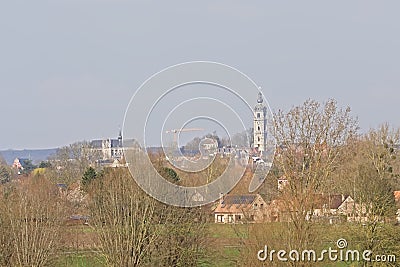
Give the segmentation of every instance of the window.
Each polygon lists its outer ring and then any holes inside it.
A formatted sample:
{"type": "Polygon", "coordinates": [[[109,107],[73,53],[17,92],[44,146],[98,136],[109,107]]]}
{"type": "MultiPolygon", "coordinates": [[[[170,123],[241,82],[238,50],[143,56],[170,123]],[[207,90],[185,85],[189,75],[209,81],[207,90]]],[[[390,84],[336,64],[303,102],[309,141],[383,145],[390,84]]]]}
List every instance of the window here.
{"type": "Polygon", "coordinates": [[[233,217],[233,215],[228,215],[228,223],[233,223],[234,222],[233,217]]]}
{"type": "Polygon", "coordinates": [[[260,118],[260,113],[257,113],[257,118],[260,118]]]}
{"type": "Polygon", "coordinates": [[[260,131],[260,126],[257,127],[258,131],[260,131]]]}
{"type": "Polygon", "coordinates": [[[260,137],[258,137],[258,142],[260,142],[260,137]]]}
{"type": "Polygon", "coordinates": [[[222,223],[224,222],[223,215],[217,215],[217,222],[222,223]]]}

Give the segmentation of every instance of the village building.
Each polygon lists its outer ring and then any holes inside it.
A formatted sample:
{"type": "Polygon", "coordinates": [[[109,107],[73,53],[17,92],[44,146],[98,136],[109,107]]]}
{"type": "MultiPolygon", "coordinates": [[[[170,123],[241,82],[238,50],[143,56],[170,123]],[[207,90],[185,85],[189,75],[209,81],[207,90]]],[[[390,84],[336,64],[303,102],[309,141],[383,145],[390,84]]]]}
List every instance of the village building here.
{"type": "MultiPolygon", "coordinates": [[[[313,201],[312,209],[305,215],[305,219],[315,221],[330,223],[330,224],[347,221],[350,222],[366,222],[368,219],[366,205],[362,205],[356,202],[350,195],[336,194],[315,194],[312,201],[313,201]]],[[[290,203],[282,199],[273,199],[267,207],[267,214],[270,222],[290,222],[292,218],[291,214],[297,212],[288,204],[290,203]]]]}
{"type": "Polygon", "coordinates": [[[267,204],[259,194],[249,194],[245,195],[227,195],[221,198],[217,206],[213,211],[215,220],[215,223],[233,223],[256,222],[261,222],[265,220],[267,216],[267,204]]]}
{"type": "Polygon", "coordinates": [[[16,158],[13,163],[12,167],[19,170],[23,170],[25,165],[25,161],[26,162],[29,160],[25,158],[16,158]]]}
{"type": "Polygon", "coordinates": [[[286,177],[283,176],[283,177],[278,178],[278,190],[281,191],[285,188],[286,185],[287,187],[288,181],[286,178],[286,177]]]}
{"type": "Polygon", "coordinates": [[[26,158],[16,158],[13,163],[12,168],[16,169],[18,174],[22,174],[25,169],[33,168],[31,167],[33,166],[30,159],[26,158]]]}
{"type": "Polygon", "coordinates": [[[264,102],[263,97],[261,91],[258,95],[257,103],[255,107],[254,108],[254,113],[253,126],[254,134],[253,139],[254,137],[254,141],[253,147],[262,155],[263,152],[266,151],[267,145],[266,146],[267,140],[267,108],[265,104],[262,102],[264,102]]]}
{"type": "Polygon", "coordinates": [[[349,221],[366,221],[366,209],[359,204],[355,202],[353,198],[349,195],[337,194],[318,194],[316,196],[315,205],[312,216],[312,219],[317,220],[324,220],[329,221],[329,223],[339,222],[344,220],[349,221]]]}
{"type": "Polygon", "coordinates": [[[127,139],[123,140],[122,135],[121,130],[117,139],[112,139],[112,138],[92,140],[89,147],[101,157],[96,160],[96,164],[101,166],[112,167],[126,167],[127,165],[125,159],[124,153],[127,151],[139,151],[140,149],[137,143],[134,139],[127,139]]]}
{"type": "Polygon", "coordinates": [[[108,138],[106,139],[92,140],[90,143],[91,149],[101,152],[102,158],[102,160],[107,160],[122,159],[123,157],[122,131],[121,133],[121,130],[117,139],[108,138]]]}

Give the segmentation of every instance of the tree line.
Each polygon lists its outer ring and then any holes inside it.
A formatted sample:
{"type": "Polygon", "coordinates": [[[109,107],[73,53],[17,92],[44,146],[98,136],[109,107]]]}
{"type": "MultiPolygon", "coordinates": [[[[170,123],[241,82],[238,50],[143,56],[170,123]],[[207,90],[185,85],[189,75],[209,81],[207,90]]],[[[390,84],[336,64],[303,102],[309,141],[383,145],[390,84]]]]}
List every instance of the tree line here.
{"type": "MultiPolygon", "coordinates": [[[[288,213],[290,220],[271,231],[271,225],[267,223],[251,226],[242,241],[238,265],[249,266],[263,266],[256,258],[257,251],[267,243],[282,247],[299,250],[321,246],[321,238],[347,237],[355,242],[359,248],[369,249],[377,253],[400,253],[398,244],[400,237],[395,218],[396,206],[393,191],[400,190],[400,167],[398,153],[400,141],[400,131],[385,124],[366,133],[360,133],[357,120],[352,116],[350,108],[340,108],[334,99],[323,103],[311,100],[285,111],[281,110],[274,112],[274,123],[269,133],[274,135],[278,146],[273,166],[259,192],[265,200],[280,199],[288,213]],[[368,220],[340,225],[338,236],[326,236],[328,226],[312,219],[309,212],[314,209],[317,194],[329,194],[337,193],[350,195],[367,210],[363,212],[368,220]],[[283,190],[277,190],[277,179],[283,177],[288,181],[283,190]]],[[[90,216],[89,224],[96,237],[96,241],[93,245],[100,253],[106,266],[195,266],[211,252],[207,250],[208,235],[207,218],[212,210],[197,208],[186,209],[164,205],[147,195],[135,183],[127,169],[123,168],[101,168],[93,164],[97,152],[90,149],[87,143],[78,143],[61,149],[45,168],[45,172],[35,173],[17,182],[9,182],[10,168],[0,163],[0,177],[6,177],[0,191],[0,261],[2,266],[51,266],[63,246],[59,237],[63,230],[63,221],[77,210],[86,212],[90,216]],[[75,185],[84,197],[78,203],[70,201],[55,185],[62,182],[69,186],[75,185]]],[[[184,174],[163,163],[164,159],[154,158],[155,168],[167,179],[175,183],[186,184],[184,174]]],[[[209,170],[204,171],[210,182],[221,170],[218,166],[212,165],[209,170]]],[[[290,266],[310,266],[310,263],[290,262],[290,266]]],[[[361,262],[360,266],[382,266],[375,263],[361,262]]],[[[268,266],[282,266],[277,263],[272,263],[268,266]]]]}
{"type": "MultiPolygon", "coordinates": [[[[384,124],[377,129],[372,129],[366,133],[360,133],[357,120],[352,116],[349,107],[341,108],[334,99],[323,103],[308,99],[301,105],[294,107],[287,111],[279,110],[274,113],[274,125],[269,131],[274,135],[278,145],[273,166],[260,192],[268,200],[278,199],[288,218],[286,223],[282,223],[276,228],[268,229],[272,225],[266,224],[253,227],[253,232],[246,241],[241,253],[242,265],[263,266],[254,255],[267,243],[278,248],[282,247],[300,251],[312,248],[323,248],[323,240],[335,240],[335,238],[346,237],[354,243],[357,248],[370,250],[377,254],[390,252],[399,255],[400,249],[398,242],[400,232],[397,228],[396,212],[397,208],[393,191],[400,190],[399,154],[400,131],[384,124]],[[318,199],[322,195],[337,194],[350,195],[361,208],[354,211],[363,219],[331,226],[314,219],[313,212],[317,207],[318,199]],[[277,187],[277,178],[286,179],[286,185],[279,191],[277,187]],[[329,229],[335,229],[340,230],[335,234],[328,235],[329,229]]],[[[326,266],[328,262],[288,262],[287,266],[326,266]]],[[[393,263],[360,262],[358,266],[393,266],[393,263]]],[[[282,266],[283,263],[275,262],[267,266],[282,266]]]]}

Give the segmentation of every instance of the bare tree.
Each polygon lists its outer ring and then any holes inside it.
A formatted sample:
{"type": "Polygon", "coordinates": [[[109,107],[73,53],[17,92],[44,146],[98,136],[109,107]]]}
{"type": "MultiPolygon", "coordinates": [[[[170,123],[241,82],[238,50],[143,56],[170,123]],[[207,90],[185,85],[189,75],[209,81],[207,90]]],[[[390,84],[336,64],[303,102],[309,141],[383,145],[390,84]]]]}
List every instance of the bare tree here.
{"type": "Polygon", "coordinates": [[[168,206],[160,203],[143,192],[136,184],[126,169],[107,169],[102,178],[98,179],[93,183],[90,198],[91,224],[99,234],[99,246],[105,256],[107,263],[111,266],[195,266],[200,257],[204,254],[205,222],[203,213],[198,209],[186,209],[168,206]]]}
{"type": "Polygon", "coordinates": [[[157,244],[154,248],[156,253],[152,255],[152,265],[157,266],[198,266],[199,260],[207,256],[206,245],[207,236],[206,215],[205,211],[200,208],[182,208],[162,205],[158,207],[158,214],[162,214],[163,217],[160,221],[161,236],[160,234],[157,244]]]}
{"type": "Polygon", "coordinates": [[[2,184],[10,181],[11,180],[12,172],[8,165],[1,165],[0,163],[0,183],[2,184]]]}
{"type": "MultiPolygon", "coordinates": [[[[340,159],[348,139],[356,135],[357,127],[356,121],[351,117],[349,108],[344,109],[338,108],[336,101],[330,100],[322,105],[312,100],[308,100],[301,106],[295,107],[287,112],[280,110],[274,114],[274,126],[273,133],[279,146],[274,163],[277,173],[282,174],[287,180],[287,184],[281,192],[280,197],[284,204],[289,216],[288,230],[285,238],[290,249],[297,249],[301,250],[312,245],[316,237],[312,222],[312,213],[316,199],[316,194],[328,191],[332,174],[340,165],[340,159]]],[[[294,266],[302,266],[302,263],[293,263],[294,266]]]]}
{"type": "Polygon", "coordinates": [[[8,196],[12,188],[8,185],[0,185],[0,243],[0,266],[11,266],[11,258],[13,251],[12,245],[13,243],[13,238],[12,234],[10,230],[10,223],[8,210],[7,206],[8,196]]]}
{"type": "Polygon", "coordinates": [[[38,176],[29,178],[7,193],[4,198],[3,208],[7,214],[4,221],[7,226],[9,239],[9,245],[12,249],[12,254],[10,258],[10,262],[12,266],[44,266],[50,263],[52,258],[59,247],[60,228],[65,217],[64,206],[58,195],[57,187],[42,177],[38,176]]]}
{"type": "Polygon", "coordinates": [[[157,231],[154,223],[156,202],[141,192],[127,172],[120,169],[113,170],[108,168],[101,180],[94,182],[91,194],[91,203],[89,207],[91,212],[91,224],[95,227],[99,234],[100,248],[104,253],[107,263],[111,266],[142,266],[149,260],[150,250],[157,237],[157,231]]]}
{"type": "MultiPolygon", "coordinates": [[[[352,189],[355,200],[358,205],[354,213],[355,217],[354,220],[359,224],[351,225],[350,229],[361,242],[362,247],[372,251],[376,254],[383,253],[400,253],[400,247],[397,245],[398,241],[393,237],[396,208],[393,191],[398,188],[398,178],[400,173],[398,168],[399,164],[398,153],[397,148],[400,142],[400,133],[399,129],[392,129],[386,124],[381,126],[376,130],[372,130],[361,138],[358,143],[358,150],[349,164],[353,165],[352,179],[348,179],[346,184],[344,180],[344,185],[352,189]]],[[[364,263],[363,266],[391,266],[390,264],[386,265],[374,263],[364,263]]]]}
{"type": "Polygon", "coordinates": [[[52,178],[55,182],[70,184],[77,181],[81,178],[83,174],[90,165],[94,165],[95,161],[101,157],[101,152],[95,149],[93,149],[89,142],[78,142],[61,148],[57,151],[56,155],[52,157],[51,162],[52,168],[48,171],[47,175],[52,178]]]}

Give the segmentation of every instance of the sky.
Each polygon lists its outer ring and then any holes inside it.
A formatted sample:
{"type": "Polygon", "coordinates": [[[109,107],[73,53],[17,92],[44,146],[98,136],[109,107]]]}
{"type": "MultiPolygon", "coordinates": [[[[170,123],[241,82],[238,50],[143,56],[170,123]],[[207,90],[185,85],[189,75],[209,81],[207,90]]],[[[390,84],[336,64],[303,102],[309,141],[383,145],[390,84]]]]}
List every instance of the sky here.
{"type": "Polygon", "coordinates": [[[399,106],[400,92],[400,28],[400,1],[343,1],[237,1],[233,0],[177,1],[81,0],[44,0],[26,1],[14,0],[0,2],[0,114],[1,118],[0,149],[27,149],[60,147],[76,141],[110,137],[116,137],[130,99],[139,86],[153,74],[169,66],[188,61],[199,60],[220,62],[238,69],[250,77],[260,86],[272,110],[288,109],[310,98],[321,101],[334,97],[342,107],[350,106],[354,116],[358,117],[362,132],[386,122],[400,128],[399,106]]]}

